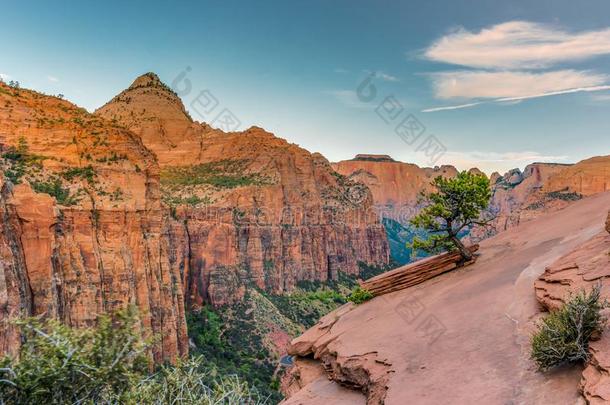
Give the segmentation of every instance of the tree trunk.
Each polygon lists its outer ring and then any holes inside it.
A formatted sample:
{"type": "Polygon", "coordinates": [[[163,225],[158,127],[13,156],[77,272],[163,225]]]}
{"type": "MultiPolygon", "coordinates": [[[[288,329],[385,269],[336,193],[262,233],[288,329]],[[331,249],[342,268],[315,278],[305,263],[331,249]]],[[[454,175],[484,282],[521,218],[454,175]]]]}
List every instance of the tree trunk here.
{"type": "Polygon", "coordinates": [[[457,247],[464,260],[464,261],[468,261],[472,260],[473,256],[469,249],[465,246],[457,236],[451,236],[451,240],[453,244],[457,247]]]}

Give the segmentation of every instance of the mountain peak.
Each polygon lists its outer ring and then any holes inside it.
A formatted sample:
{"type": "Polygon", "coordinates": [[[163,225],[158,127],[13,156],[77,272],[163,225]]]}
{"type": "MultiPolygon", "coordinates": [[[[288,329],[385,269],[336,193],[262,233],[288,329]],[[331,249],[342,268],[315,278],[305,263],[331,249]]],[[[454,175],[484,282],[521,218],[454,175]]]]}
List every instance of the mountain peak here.
{"type": "Polygon", "coordinates": [[[152,72],[148,72],[136,78],[129,88],[129,89],[133,89],[143,87],[156,87],[165,86],[156,74],[152,72]]]}

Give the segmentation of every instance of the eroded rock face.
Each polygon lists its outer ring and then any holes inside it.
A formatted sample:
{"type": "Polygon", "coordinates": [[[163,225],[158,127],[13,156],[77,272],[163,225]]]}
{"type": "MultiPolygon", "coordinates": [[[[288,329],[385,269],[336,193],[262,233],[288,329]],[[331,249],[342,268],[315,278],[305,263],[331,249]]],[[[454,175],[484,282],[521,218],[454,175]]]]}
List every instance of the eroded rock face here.
{"type": "MultiPolygon", "coordinates": [[[[324,317],[313,327],[308,330],[301,336],[293,340],[288,350],[290,355],[302,357],[311,356],[321,364],[328,378],[343,386],[363,392],[367,398],[367,404],[375,405],[383,403],[385,397],[390,376],[393,372],[392,364],[389,360],[379,357],[378,353],[374,351],[361,354],[341,355],[336,346],[337,332],[332,330],[334,324],[356,307],[349,303],[324,317]]],[[[293,383],[292,389],[284,392],[288,395],[296,393],[294,385],[304,388],[313,378],[309,378],[301,384],[293,383]]],[[[299,378],[301,374],[298,363],[303,360],[297,360],[296,372],[299,378]]],[[[310,363],[306,363],[308,368],[312,367],[310,363]]],[[[288,399],[287,404],[294,403],[288,399]]]]}
{"type": "Polygon", "coordinates": [[[350,274],[359,273],[358,261],[381,266],[389,261],[389,250],[383,227],[371,209],[372,201],[369,190],[363,185],[336,175],[325,157],[307,151],[255,126],[243,132],[227,133],[193,121],[185,113],[180,99],[152,74],[146,74],[99,110],[98,115],[118,121],[140,136],[143,143],[155,153],[161,166],[161,184],[162,198],[173,210],[177,222],[170,227],[172,255],[184,273],[186,298],[189,304],[200,305],[205,302],[221,305],[239,300],[244,292],[244,284],[252,283],[270,292],[279,293],[292,289],[299,280],[327,280],[337,277],[340,271],[350,274]]]}
{"type": "MultiPolygon", "coordinates": [[[[550,310],[559,308],[569,299],[570,295],[582,290],[590,290],[595,284],[601,284],[602,298],[610,299],[610,285],[608,281],[610,276],[610,236],[607,231],[603,231],[565,256],[546,268],[545,272],[535,282],[536,297],[543,306],[550,310]]],[[[610,329],[606,327],[601,339],[590,343],[590,350],[591,358],[582,374],[581,389],[588,404],[600,404],[610,402],[610,329]]]]}
{"type": "Polygon", "coordinates": [[[452,166],[445,166],[433,168],[421,168],[414,164],[399,162],[388,157],[382,158],[376,155],[372,158],[368,155],[357,155],[354,159],[333,163],[332,167],[339,173],[361,183],[366,184],[371,191],[374,203],[381,216],[393,219],[404,224],[416,213],[418,205],[418,198],[421,192],[432,191],[430,184],[434,177],[441,175],[447,177],[454,177],[458,171],[452,166]]]}
{"type": "Polygon", "coordinates": [[[177,356],[188,353],[182,281],[178,268],[170,265],[168,240],[164,236],[168,228],[160,203],[158,166],[154,157],[133,134],[62,100],[26,90],[12,89],[0,83],[0,144],[3,152],[0,209],[3,219],[0,234],[0,316],[3,326],[0,336],[0,344],[4,352],[15,353],[19,347],[19,336],[9,323],[12,318],[25,315],[45,315],[59,319],[72,326],[90,326],[99,314],[134,305],[138,308],[145,335],[156,334],[161,339],[152,352],[156,361],[173,361],[177,356]]]}

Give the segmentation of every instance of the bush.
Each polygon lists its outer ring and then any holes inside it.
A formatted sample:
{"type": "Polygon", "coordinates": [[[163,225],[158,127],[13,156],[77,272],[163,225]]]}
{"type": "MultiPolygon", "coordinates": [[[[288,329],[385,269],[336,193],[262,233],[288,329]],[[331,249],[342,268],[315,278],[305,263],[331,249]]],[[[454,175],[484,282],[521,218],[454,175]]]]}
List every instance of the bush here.
{"type": "Polygon", "coordinates": [[[247,405],[264,403],[255,392],[251,391],[247,383],[243,382],[236,376],[218,377],[212,376],[210,372],[202,372],[203,362],[203,357],[197,357],[179,363],[175,366],[163,366],[156,375],[144,380],[132,390],[121,396],[110,397],[105,400],[110,403],[145,404],[199,404],[203,405],[222,404],[242,404],[247,405]]]}
{"type": "Polygon", "coordinates": [[[371,292],[358,286],[352,292],[347,298],[349,302],[350,301],[358,305],[373,298],[374,296],[371,292]]]}
{"type": "Polygon", "coordinates": [[[130,308],[108,316],[99,316],[96,328],[84,329],[71,329],[56,321],[43,321],[35,318],[19,321],[24,340],[17,359],[6,357],[0,361],[0,404],[68,403],[73,404],[193,404],[260,404],[265,403],[246,383],[233,376],[219,376],[210,371],[203,371],[203,358],[180,361],[177,366],[163,365],[154,375],[148,375],[151,368],[148,350],[152,342],[141,340],[141,329],[134,309],[130,308]]]}
{"type": "Polygon", "coordinates": [[[63,325],[56,321],[43,321],[34,318],[18,322],[21,328],[24,340],[18,359],[4,358],[0,363],[0,397],[3,403],[80,403],[86,401],[97,401],[107,394],[117,395],[128,389],[149,368],[148,357],[145,352],[146,345],[137,338],[137,319],[133,310],[118,311],[112,319],[106,315],[99,318],[97,327],[93,329],[72,329],[63,325]]]}
{"type": "Polygon", "coordinates": [[[41,182],[37,181],[32,181],[32,187],[35,192],[48,194],[53,197],[57,200],[58,204],[62,205],[69,206],[77,204],[80,200],[79,195],[72,195],[69,189],[63,187],[63,182],[58,178],[50,181],[41,182]]]}
{"type": "Polygon", "coordinates": [[[601,314],[601,310],[607,306],[607,301],[600,301],[600,293],[601,289],[598,284],[587,294],[584,290],[574,296],[561,308],[552,312],[538,324],[538,329],[531,339],[532,350],[531,357],[543,371],[562,364],[589,360],[588,343],[591,337],[602,332],[605,321],[601,314]]]}

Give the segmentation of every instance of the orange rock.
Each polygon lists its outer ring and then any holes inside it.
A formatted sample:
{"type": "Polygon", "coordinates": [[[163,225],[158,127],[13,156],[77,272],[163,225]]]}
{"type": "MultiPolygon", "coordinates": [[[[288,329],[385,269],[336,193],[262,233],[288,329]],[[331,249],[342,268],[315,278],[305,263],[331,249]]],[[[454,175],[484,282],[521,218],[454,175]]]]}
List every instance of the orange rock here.
{"type": "MultiPolygon", "coordinates": [[[[72,326],[90,326],[98,315],[132,304],[138,307],[145,334],[158,334],[161,339],[152,351],[156,361],[173,361],[177,356],[188,353],[183,293],[179,268],[171,264],[169,241],[165,236],[167,226],[160,203],[159,170],[155,158],[134,134],[110,122],[90,114],[66,101],[27,90],[14,90],[0,83],[0,148],[4,151],[25,141],[27,147],[26,174],[15,187],[3,178],[0,211],[4,217],[0,235],[1,269],[0,274],[0,320],[4,325],[16,316],[44,314],[59,319],[72,326]],[[48,194],[32,192],[32,187],[49,190],[49,184],[58,184],[64,197],[68,194],[74,198],[59,202],[48,194]]],[[[20,344],[16,331],[9,326],[0,333],[0,345],[4,352],[16,353],[20,344]]],[[[2,159],[3,173],[12,163],[7,159],[2,159]]]]}

